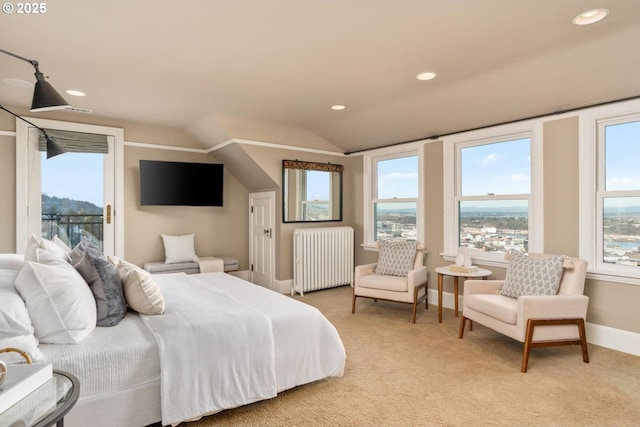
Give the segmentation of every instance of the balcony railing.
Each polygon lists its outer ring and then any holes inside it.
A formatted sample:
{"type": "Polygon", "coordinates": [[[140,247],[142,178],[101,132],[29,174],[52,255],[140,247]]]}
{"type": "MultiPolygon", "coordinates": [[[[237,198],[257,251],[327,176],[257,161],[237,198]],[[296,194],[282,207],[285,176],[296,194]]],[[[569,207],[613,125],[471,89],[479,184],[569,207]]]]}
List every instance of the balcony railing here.
{"type": "Polygon", "coordinates": [[[52,239],[56,235],[68,245],[72,248],[79,243],[82,237],[88,237],[97,245],[102,249],[103,231],[103,215],[89,214],[69,214],[43,213],[41,217],[42,236],[48,239],[52,239]]]}

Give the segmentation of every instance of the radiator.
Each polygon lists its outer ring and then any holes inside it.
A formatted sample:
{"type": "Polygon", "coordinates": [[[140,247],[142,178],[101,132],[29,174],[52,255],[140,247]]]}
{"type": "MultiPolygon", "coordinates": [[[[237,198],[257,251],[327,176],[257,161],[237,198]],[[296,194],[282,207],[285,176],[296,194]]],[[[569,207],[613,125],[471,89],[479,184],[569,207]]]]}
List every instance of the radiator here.
{"type": "Polygon", "coordinates": [[[352,227],[327,227],[325,228],[295,229],[293,235],[293,263],[294,275],[292,291],[292,295],[297,292],[302,295],[306,292],[344,285],[352,285],[354,270],[354,232],[352,227]]]}

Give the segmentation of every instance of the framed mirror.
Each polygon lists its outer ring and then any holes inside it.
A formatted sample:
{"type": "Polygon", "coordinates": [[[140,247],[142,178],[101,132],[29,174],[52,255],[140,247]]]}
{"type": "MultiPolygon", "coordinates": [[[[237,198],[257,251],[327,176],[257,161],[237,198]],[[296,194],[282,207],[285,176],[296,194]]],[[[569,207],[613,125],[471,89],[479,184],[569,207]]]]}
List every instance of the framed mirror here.
{"type": "Polygon", "coordinates": [[[320,163],[292,160],[283,160],[283,183],[282,187],[283,213],[283,222],[287,223],[298,222],[319,222],[342,221],[342,175],[344,166],[330,163],[320,163]]]}

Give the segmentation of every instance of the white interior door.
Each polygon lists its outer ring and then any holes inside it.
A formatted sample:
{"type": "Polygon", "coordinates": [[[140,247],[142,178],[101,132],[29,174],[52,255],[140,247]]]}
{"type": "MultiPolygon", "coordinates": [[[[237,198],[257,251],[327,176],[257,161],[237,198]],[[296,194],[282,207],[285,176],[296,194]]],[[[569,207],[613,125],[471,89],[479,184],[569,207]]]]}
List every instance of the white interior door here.
{"type": "Polygon", "coordinates": [[[250,214],[250,280],[254,283],[272,289],[274,276],[275,264],[275,240],[274,236],[275,228],[275,191],[254,193],[249,194],[250,214]]]}

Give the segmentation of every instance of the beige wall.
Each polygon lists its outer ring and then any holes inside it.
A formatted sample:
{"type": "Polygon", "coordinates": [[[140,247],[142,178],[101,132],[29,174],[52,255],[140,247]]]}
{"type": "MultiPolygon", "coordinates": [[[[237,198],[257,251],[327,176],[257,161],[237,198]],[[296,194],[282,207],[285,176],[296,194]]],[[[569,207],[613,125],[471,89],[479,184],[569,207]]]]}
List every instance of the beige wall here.
{"type": "MultiPolygon", "coordinates": [[[[230,256],[239,259],[239,269],[247,269],[248,259],[248,192],[233,176],[225,171],[224,198],[224,207],[139,206],[139,180],[138,167],[140,159],[200,162],[217,162],[215,157],[202,153],[172,150],[126,146],[124,150],[124,242],[125,258],[139,266],[145,262],[164,259],[164,250],[160,234],[196,234],[196,251],[200,256],[217,255],[230,256]]],[[[188,148],[200,148],[199,143],[185,131],[175,128],[110,120],[90,116],[58,112],[37,116],[47,118],[124,128],[124,141],[188,148]]],[[[11,136],[0,136],[0,177],[1,181],[0,204],[0,252],[15,252],[16,203],[15,186],[15,138],[11,136]]],[[[0,114],[0,130],[15,131],[15,121],[0,114]]],[[[29,117],[29,113],[15,108],[16,113],[29,117]]]]}
{"type": "MultiPolygon", "coordinates": [[[[434,268],[449,264],[439,254],[444,252],[444,236],[443,232],[444,214],[443,187],[443,143],[439,141],[425,144],[424,151],[425,155],[424,164],[425,174],[424,178],[425,192],[424,208],[425,216],[425,236],[424,240],[426,249],[428,252],[426,256],[426,264],[428,268],[428,287],[437,289],[437,275],[434,268]]],[[[453,285],[447,280],[445,283],[445,291],[453,292],[453,285]]],[[[437,301],[430,301],[431,304],[437,304],[437,301]]]]}
{"type": "Polygon", "coordinates": [[[362,162],[361,157],[346,157],[252,145],[247,145],[242,148],[269,176],[278,186],[276,194],[276,280],[287,280],[293,278],[293,231],[298,228],[308,228],[342,226],[353,226],[356,239],[362,239],[362,226],[356,222],[356,217],[361,218],[361,208],[355,206],[356,202],[361,207],[362,183],[362,162]],[[345,170],[343,174],[343,221],[312,223],[282,223],[282,195],[281,191],[282,179],[282,163],[283,159],[296,159],[304,161],[341,164],[345,166],[345,170]]]}
{"type": "Polygon", "coordinates": [[[15,207],[16,191],[15,148],[15,138],[12,136],[0,136],[0,236],[0,253],[13,253],[16,249],[16,211],[15,207]]]}
{"type": "MultiPolygon", "coordinates": [[[[579,237],[578,217],[579,213],[578,132],[578,116],[545,122],[543,129],[544,143],[543,149],[544,185],[544,240],[545,252],[575,256],[579,255],[579,237]]],[[[425,199],[424,203],[425,221],[424,241],[428,252],[427,259],[429,288],[437,289],[437,276],[434,271],[436,267],[450,264],[439,255],[444,251],[443,227],[444,223],[443,190],[443,145],[440,141],[425,143],[425,199]]],[[[640,312],[637,308],[637,301],[640,301],[640,286],[587,279],[584,293],[590,297],[587,321],[592,323],[633,332],[640,333],[640,312]]],[[[363,241],[361,236],[356,242],[356,265],[375,261],[378,257],[375,252],[364,251],[359,245],[363,241]]],[[[505,268],[487,267],[493,271],[491,278],[504,279],[505,268]]],[[[445,277],[444,292],[453,292],[452,280],[445,277]]],[[[362,186],[353,189],[358,198],[362,197],[362,186]]],[[[362,211],[355,220],[362,230],[362,211]]],[[[437,300],[430,303],[437,304],[437,300]]]]}
{"type": "Polygon", "coordinates": [[[224,207],[156,206],[140,206],[139,195],[139,160],[165,160],[191,162],[218,163],[212,155],[187,152],[134,147],[126,147],[125,152],[124,170],[125,184],[124,202],[125,206],[125,256],[130,262],[140,265],[148,261],[164,260],[164,248],[160,234],[195,234],[196,252],[199,256],[230,256],[239,259],[239,269],[246,270],[248,262],[248,193],[235,178],[225,171],[224,180],[224,207]]]}
{"type": "MultiPolygon", "coordinates": [[[[579,193],[578,154],[579,145],[577,116],[545,122],[543,130],[544,140],[544,238],[545,252],[575,256],[579,255],[578,199],[579,193]]],[[[640,333],[640,313],[635,302],[640,301],[640,286],[587,279],[584,293],[590,297],[587,321],[592,323],[633,332],[640,333]]],[[[437,288],[437,276],[434,272],[434,267],[449,264],[438,255],[444,250],[443,233],[443,219],[442,144],[437,142],[425,144],[425,182],[426,186],[425,209],[425,243],[429,252],[427,259],[429,271],[429,288],[437,288]]],[[[487,267],[495,273],[490,278],[503,279],[505,274],[505,268],[487,267]]],[[[445,279],[444,292],[452,292],[452,280],[445,279]]]]}
{"type": "MultiPolygon", "coordinates": [[[[225,173],[225,206],[221,208],[139,207],[137,164],[139,159],[173,159],[187,161],[215,161],[215,157],[202,154],[134,147],[125,148],[125,256],[135,263],[163,258],[160,233],[196,233],[197,252],[202,255],[227,255],[240,259],[240,269],[248,269],[248,192],[230,173],[225,173]]],[[[576,117],[547,121],[544,125],[544,190],[545,252],[577,256],[579,239],[578,220],[578,121],[576,117]]],[[[292,235],[295,228],[347,225],[355,228],[355,265],[376,261],[377,253],[363,251],[363,172],[362,156],[343,157],[266,147],[243,145],[242,149],[277,185],[281,185],[281,163],[283,159],[296,159],[319,162],[332,162],[345,165],[343,180],[343,221],[311,224],[282,224],[281,188],[276,188],[276,280],[292,279],[292,235]]],[[[444,250],[443,233],[443,147],[440,141],[425,143],[425,230],[424,239],[428,252],[426,260],[429,271],[429,288],[437,288],[434,267],[449,264],[438,255],[444,250]]],[[[600,325],[640,333],[640,315],[635,302],[640,301],[640,286],[588,279],[585,292],[590,298],[588,321],[600,325]]],[[[0,176],[2,188],[0,195],[0,252],[15,252],[15,156],[14,137],[0,135],[0,176]]],[[[119,122],[74,115],[73,120],[125,128],[125,140],[152,144],[197,147],[199,143],[186,133],[178,129],[119,122]]],[[[0,130],[12,131],[16,127],[14,121],[0,115],[0,130]]],[[[494,271],[493,278],[504,278],[504,269],[489,267],[494,271]]],[[[452,292],[451,283],[447,280],[444,291],[452,292]]]]}

